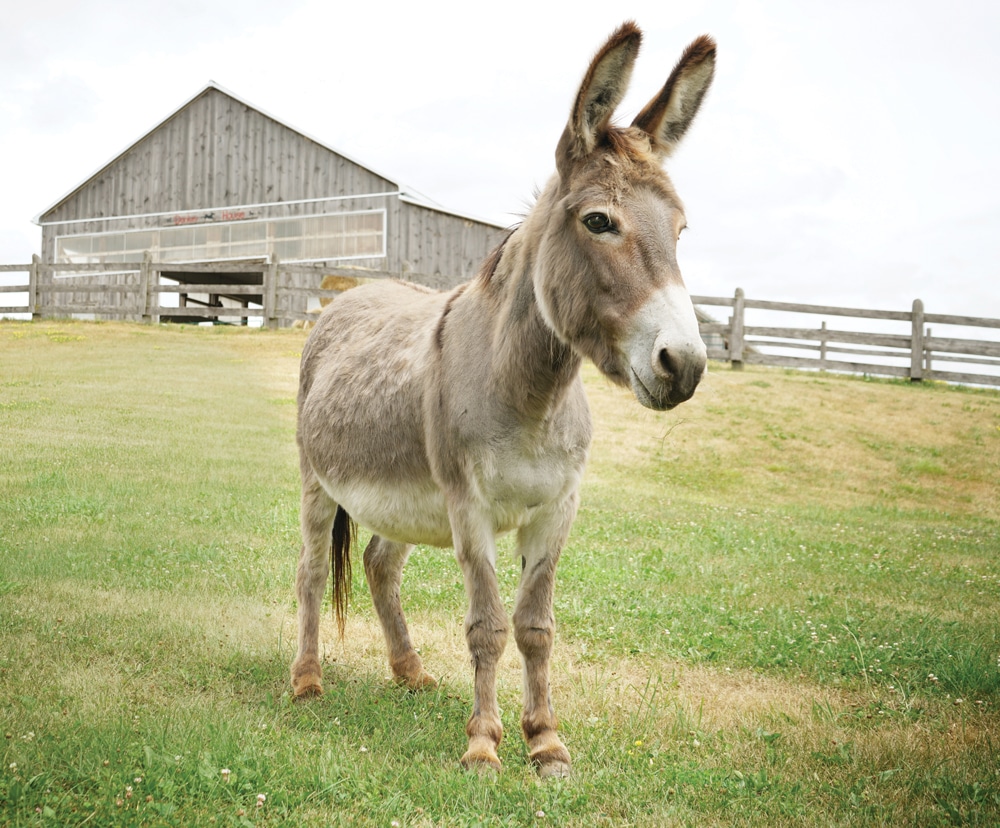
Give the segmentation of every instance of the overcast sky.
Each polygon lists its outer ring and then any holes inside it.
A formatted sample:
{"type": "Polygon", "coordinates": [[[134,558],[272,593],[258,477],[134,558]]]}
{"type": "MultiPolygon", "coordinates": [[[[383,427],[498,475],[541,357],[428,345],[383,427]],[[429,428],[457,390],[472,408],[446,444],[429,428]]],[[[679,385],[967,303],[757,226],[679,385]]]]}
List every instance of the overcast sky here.
{"type": "Polygon", "coordinates": [[[0,263],[27,262],[41,244],[33,219],[213,80],[250,103],[448,208],[506,224],[512,224],[553,170],[553,153],[582,74],[592,54],[614,27],[631,16],[646,34],[621,120],[627,121],[659,89],[686,43],[706,31],[719,43],[716,79],[698,121],[667,167],[687,208],[689,228],[680,242],[679,261],[692,294],[729,295],[740,285],[753,298],[904,310],[919,296],[930,312],[1000,317],[1000,4],[993,0],[842,0],[836,3],[739,0],[541,3],[506,0],[502,3],[305,0],[220,2],[119,0],[37,0],[31,3],[4,2],[0,49],[0,263]]]}

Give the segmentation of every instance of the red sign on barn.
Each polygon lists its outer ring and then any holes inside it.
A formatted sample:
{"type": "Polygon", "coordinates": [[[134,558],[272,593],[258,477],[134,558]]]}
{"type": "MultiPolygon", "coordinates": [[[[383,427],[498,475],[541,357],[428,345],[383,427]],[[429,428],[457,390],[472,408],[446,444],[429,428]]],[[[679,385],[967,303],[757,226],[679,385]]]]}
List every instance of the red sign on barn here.
{"type": "Polygon", "coordinates": [[[243,208],[225,208],[201,213],[195,212],[178,213],[165,218],[164,223],[169,226],[181,226],[195,224],[229,222],[260,218],[260,211],[243,208]]]}

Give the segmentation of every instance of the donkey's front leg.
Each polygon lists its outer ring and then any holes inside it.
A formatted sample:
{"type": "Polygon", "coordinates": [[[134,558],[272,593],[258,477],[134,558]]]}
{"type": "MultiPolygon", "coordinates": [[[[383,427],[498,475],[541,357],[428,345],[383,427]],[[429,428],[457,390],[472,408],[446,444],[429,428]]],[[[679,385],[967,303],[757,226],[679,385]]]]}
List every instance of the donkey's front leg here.
{"type": "Polygon", "coordinates": [[[465,631],[474,673],[474,710],[465,728],[470,742],[461,762],[467,768],[484,767],[500,770],[500,762],[496,750],[503,736],[496,693],[496,677],[497,665],[506,645],[508,626],[506,612],[500,598],[496,575],[496,554],[494,541],[488,525],[472,526],[473,520],[457,518],[453,514],[452,519],[456,556],[462,568],[469,605],[465,621],[465,631]]]}
{"type": "Polygon", "coordinates": [[[565,501],[542,514],[535,521],[518,531],[518,544],[522,559],[522,575],[517,594],[513,619],[515,639],[523,659],[524,698],[521,722],[531,761],[537,766],[540,776],[567,776],[571,767],[569,752],[556,734],[557,720],[551,703],[549,680],[549,662],[554,636],[553,590],[556,565],[576,512],[578,497],[574,494],[565,501]]]}

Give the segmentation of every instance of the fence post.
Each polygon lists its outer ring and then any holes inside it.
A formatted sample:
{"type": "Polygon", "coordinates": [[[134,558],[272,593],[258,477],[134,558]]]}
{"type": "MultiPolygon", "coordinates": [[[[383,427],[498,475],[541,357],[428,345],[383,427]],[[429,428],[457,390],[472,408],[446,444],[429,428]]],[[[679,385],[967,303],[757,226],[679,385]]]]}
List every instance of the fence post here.
{"type": "Polygon", "coordinates": [[[912,382],[919,382],[923,379],[924,347],[924,307],[921,299],[915,299],[912,304],[911,325],[911,353],[910,378],[912,382]]]}
{"type": "Polygon", "coordinates": [[[264,290],[263,294],[264,314],[264,323],[267,328],[274,329],[278,328],[277,305],[278,257],[273,252],[264,273],[264,290]]]}
{"type": "Polygon", "coordinates": [[[825,320],[821,321],[820,346],[820,369],[824,371],[826,367],[827,349],[827,339],[826,332],[827,324],[825,320]]]}
{"type": "Polygon", "coordinates": [[[743,370],[744,333],[744,308],[745,296],[742,288],[737,288],[735,292],[729,347],[731,366],[733,370],[743,370]]]}
{"type": "Polygon", "coordinates": [[[29,269],[28,300],[28,309],[31,315],[33,321],[39,319],[41,316],[38,305],[38,292],[39,272],[41,264],[41,260],[38,254],[33,254],[31,265],[29,269]]]}
{"type": "Polygon", "coordinates": [[[151,266],[151,251],[144,251],[143,259],[140,265],[140,286],[142,306],[142,322],[146,324],[151,324],[153,320],[152,315],[152,306],[151,295],[152,291],[151,266]]]}

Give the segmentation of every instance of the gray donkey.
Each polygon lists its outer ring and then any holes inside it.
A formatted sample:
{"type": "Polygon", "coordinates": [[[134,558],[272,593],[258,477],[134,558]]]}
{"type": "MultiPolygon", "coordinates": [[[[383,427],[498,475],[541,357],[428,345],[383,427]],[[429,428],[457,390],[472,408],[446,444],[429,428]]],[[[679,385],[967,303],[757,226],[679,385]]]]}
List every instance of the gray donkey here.
{"type": "Polygon", "coordinates": [[[525,219],[490,256],[475,279],[443,294],[398,281],[350,289],[326,308],[303,350],[298,405],[303,545],[297,570],[298,652],[290,672],[296,698],[322,693],[318,640],[319,614],[332,559],[335,604],[341,635],[350,576],[350,546],[354,520],[374,532],[362,560],[396,680],[414,689],[434,685],[411,641],[400,601],[401,572],[414,544],[455,548],[469,603],[464,627],[474,672],[474,699],[463,766],[500,769],[497,748],[503,734],[495,687],[497,664],[507,642],[509,623],[497,586],[495,537],[515,530],[522,571],[512,621],[524,673],[522,727],[532,760],[541,776],[566,775],[571,756],[557,734],[549,687],[549,662],[554,636],[553,591],[555,568],[578,508],[578,493],[591,439],[591,419],[580,376],[581,360],[588,357],[612,381],[631,388],[641,405],[667,411],[691,397],[706,367],[706,350],[676,260],[676,239],[686,223],[683,207],[661,165],[690,127],[714,75],[715,43],[704,35],[688,46],[662,89],[626,129],[611,125],[612,114],[624,95],[641,40],[637,25],[626,21],[596,54],[586,73],[556,151],[556,172],[525,219]]]}

